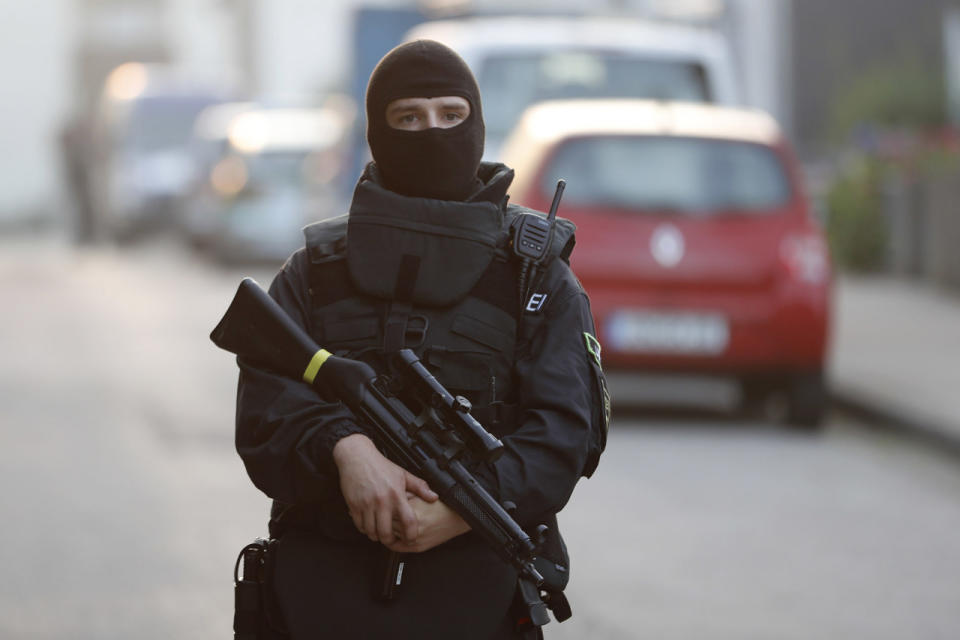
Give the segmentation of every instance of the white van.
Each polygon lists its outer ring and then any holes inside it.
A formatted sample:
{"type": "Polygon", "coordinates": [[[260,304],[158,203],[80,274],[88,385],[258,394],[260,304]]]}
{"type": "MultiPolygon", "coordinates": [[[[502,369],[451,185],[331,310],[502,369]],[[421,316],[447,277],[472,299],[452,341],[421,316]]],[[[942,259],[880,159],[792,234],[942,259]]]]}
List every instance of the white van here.
{"type": "Polygon", "coordinates": [[[428,39],[439,41],[457,50],[475,73],[481,91],[486,129],[486,159],[497,159],[504,139],[528,105],[547,99],[637,97],[714,103],[735,106],[742,102],[728,44],[721,34],[703,27],[617,18],[540,16],[536,17],[486,17],[426,22],[409,31],[403,40],[428,39]]]}

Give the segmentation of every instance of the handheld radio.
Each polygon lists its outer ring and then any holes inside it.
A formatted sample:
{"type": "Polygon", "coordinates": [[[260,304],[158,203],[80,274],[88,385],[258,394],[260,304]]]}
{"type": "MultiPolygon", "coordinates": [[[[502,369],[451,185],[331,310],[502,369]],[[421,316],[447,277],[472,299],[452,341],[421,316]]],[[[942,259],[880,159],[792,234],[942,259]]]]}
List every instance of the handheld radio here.
{"type": "Polygon", "coordinates": [[[521,267],[518,285],[521,300],[525,299],[529,287],[535,278],[537,268],[549,252],[553,237],[553,232],[558,206],[566,185],[565,180],[561,179],[557,182],[556,190],[546,219],[533,213],[525,213],[518,216],[511,225],[511,242],[514,254],[521,258],[521,267]]]}

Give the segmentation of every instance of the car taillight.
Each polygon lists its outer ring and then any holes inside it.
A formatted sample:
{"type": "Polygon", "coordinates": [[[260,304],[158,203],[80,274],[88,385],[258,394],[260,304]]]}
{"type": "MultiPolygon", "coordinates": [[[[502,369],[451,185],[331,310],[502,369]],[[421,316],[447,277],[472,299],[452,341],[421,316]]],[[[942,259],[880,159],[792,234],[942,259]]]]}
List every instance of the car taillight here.
{"type": "Polygon", "coordinates": [[[790,276],[797,281],[812,284],[821,284],[827,279],[829,272],[829,257],[827,245],[820,236],[809,234],[790,234],[783,238],[780,249],[780,256],[790,276]]]}

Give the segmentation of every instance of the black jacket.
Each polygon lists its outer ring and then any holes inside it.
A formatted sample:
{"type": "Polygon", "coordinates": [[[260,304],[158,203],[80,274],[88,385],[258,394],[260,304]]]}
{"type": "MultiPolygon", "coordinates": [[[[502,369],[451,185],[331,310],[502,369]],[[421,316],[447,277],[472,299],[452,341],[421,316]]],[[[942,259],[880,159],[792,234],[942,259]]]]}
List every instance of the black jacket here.
{"type": "MultiPolygon", "coordinates": [[[[587,462],[591,423],[597,410],[596,375],[584,334],[595,335],[588,297],[564,260],[553,259],[531,290],[544,295],[541,307],[522,313],[514,352],[512,397],[517,398],[519,420],[500,436],[507,452],[495,463],[477,474],[481,482],[498,499],[516,504],[515,518],[526,528],[550,519],[565,506],[587,462]]],[[[344,405],[332,398],[323,398],[309,386],[240,361],[236,432],[236,447],[254,484],[275,501],[274,518],[292,505],[308,506],[321,533],[305,545],[356,543],[371,553],[378,547],[353,529],[340,493],[331,449],[342,436],[364,431],[344,405]]],[[[377,187],[375,174],[368,171],[359,186],[350,211],[354,212],[372,196],[385,199],[382,205],[401,211],[410,207],[452,207],[450,215],[457,215],[477,203],[494,204],[493,210],[504,225],[509,216],[504,195],[513,173],[501,165],[483,165],[484,184],[470,203],[455,203],[406,198],[377,187]]],[[[292,255],[270,286],[269,293],[304,329],[311,330],[311,300],[309,290],[310,256],[304,248],[292,255]]],[[[416,562],[429,565],[431,556],[449,556],[449,548],[419,553],[416,562]]],[[[472,537],[470,533],[441,546],[454,549],[470,547],[472,537]]],[[[477,549],[473,557],[500,564],[477,549]]],[[[516,287],[516,282],[504,282],[503,287],[516,287]]],[[[445,568],[453,570],[448,559],[443,561],[445,568]]]]}

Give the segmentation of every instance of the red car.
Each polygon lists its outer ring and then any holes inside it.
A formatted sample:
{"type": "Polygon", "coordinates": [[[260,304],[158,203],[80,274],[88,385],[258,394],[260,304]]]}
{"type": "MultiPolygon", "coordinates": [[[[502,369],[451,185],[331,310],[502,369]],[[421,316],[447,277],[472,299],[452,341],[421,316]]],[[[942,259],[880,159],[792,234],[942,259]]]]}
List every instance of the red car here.
{"type": "Polygon", "coordinates": [[[541,102],[527,111],[505,147],[503,160],[518,171],[511,193],[512,201],[544,211],[549,208],[558,178],[568,181],[559,214],[577,223],[577,246],[571,265],[590,295],[606,370],[735,375],[742,382],[745,399],[783,398],[788,422],[810,427],[820,423],[827,400],[823,373],[828,340],[832,276],[827,246],[822,230],[811,215],[791,149],[772,117],[760,112],[693,104],[627,100],[541,102]]]}

